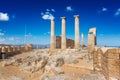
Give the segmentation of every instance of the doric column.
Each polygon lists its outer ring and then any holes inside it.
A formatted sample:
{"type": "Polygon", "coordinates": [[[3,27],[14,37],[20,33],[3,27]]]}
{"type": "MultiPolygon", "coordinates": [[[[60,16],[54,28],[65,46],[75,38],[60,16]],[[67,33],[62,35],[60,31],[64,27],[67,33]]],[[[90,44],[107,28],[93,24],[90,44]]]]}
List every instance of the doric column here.
{"type": "Polygon", "coordinates": [[[81,36],[82,38],[82,46],[84,46],[84,34],[83,32],[81,36]]]}
{"type": "Polygon", "coordinates": [[[54,32],[55,28],[54,30],[55,26],[55,23],[53,18],[51,21],[51,35],[50,48],[51,50],[56,48],[55,39],[55,30],[54,32]]]}
{"type": "Polygon", "coordinates": [[[61,17],[62,21],[62,30],[61,43],[61,47],[62,49],[66,49],[66,18],[65,17],[61,17]]]}
{"type": "Polygon", "coordinates": [[[80,48],[80,37],[79,24],[79,15],[76,15],[74,16],[75,20],[75,47],[76,49],[80,48]]]}

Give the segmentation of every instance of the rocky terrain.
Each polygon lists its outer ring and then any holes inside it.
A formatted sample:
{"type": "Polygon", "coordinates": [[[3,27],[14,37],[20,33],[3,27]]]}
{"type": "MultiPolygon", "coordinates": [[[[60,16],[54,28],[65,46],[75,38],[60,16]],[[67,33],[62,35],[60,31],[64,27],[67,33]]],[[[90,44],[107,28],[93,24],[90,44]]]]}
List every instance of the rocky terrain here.
{"type": "Polygon", "coordinates": [[[10,57],[9,58],[4,60],[0,60],[0,80],[105,80],[103,76],[99,73],[94,72],[93,69],[93,60],[91,55],[89,55],[87,49],[79,50],[72,49],[62,50],[57,49],[59,50],[50,51],[47,49],[37,49],[32,51],[23,53],[10,57]]]}

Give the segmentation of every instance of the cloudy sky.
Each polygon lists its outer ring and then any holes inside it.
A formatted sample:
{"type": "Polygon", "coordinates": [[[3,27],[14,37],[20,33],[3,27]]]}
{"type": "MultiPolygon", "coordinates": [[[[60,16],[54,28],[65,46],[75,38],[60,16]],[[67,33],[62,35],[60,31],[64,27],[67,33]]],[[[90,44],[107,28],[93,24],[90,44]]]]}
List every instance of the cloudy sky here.
{"type": "Polygon", "coordinates": [[[22,44],[26,43],[43,44],[49,44],[50,40],[50,19],[55,19],[55,34],[57,35],[61,35],[61,21],[60,17],[65,16],[67,21],[66,25],[67,37],[68,38],[74,39],[74,15],[80,15],[80,33],[82,33],[82,31],[85,35],[85,42],[87,45],[87,36],[89,28],[96,27],[97,29],[97,39],[98,45],[118,46],[120,46],[120,0],[0,0],[0,44],[5,44],[3,43],[10,44],[22,44]]]}

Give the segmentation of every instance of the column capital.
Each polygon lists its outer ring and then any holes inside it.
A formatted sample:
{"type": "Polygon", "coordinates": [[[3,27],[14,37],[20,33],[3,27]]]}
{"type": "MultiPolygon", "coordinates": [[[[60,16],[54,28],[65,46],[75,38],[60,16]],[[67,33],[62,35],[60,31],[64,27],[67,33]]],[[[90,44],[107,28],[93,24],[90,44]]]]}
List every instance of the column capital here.
{"type": "Polygon", "coordinates": [[[79,17],[78,18],[81,16],[77,15],[74,15],[75,18],[79,17]]]}
{"type": "Polygon", "coordinates": [[[49,20],[54,21],[56,19],[51,19],[49,20]]]}
{"type": "Polygon", "coordinates": [[[61,19],[66,19],[66,17],[61,17],[61,19]]]}

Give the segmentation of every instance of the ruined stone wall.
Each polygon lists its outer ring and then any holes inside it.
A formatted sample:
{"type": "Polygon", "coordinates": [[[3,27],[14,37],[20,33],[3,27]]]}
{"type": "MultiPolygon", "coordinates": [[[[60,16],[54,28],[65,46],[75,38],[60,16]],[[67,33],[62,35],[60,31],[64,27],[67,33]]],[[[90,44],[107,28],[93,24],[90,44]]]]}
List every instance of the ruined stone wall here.
{"type": "MultiPolygon", "coordinates": [[[[67,48],[74,48],[74,40],[70,39],[66,39],[66,44],[67,48]]],[[[56,36],[56,48],[59,49],[61,48],[61,36],[56,36]]]]}
{"type": "Polygon", "coordinates": [[[111,78],[115,78],[116,80],[120,80],[120,49],[108,49],[104,54],[103,51],[99,48],[98,50],[94,52],[93,58],[94,66],[94,70],[101,72],[104,76],[105,76],[106,80],[111,80],[111,78]]]}
{"type": "Polygon", "coordinates": [[[102,51],[101,58],[101,73],[105,76],[106,80],[109,80],[109,76],[108,63],[108,56],[106,51],[105,55],[102,51]]]}
{"type": "Polygon", "coordinates": [[[98,71],[101,71],[101,61],[102,63],[101,58],[102,54],[103,54],[101,49],[98,49],[98,50],[94,52],[93,57],[93,59],[94,63],[93,61],[94,65],[94,69],[98,71]]]}
{"type": "Polygon", "coordinates": [[[88,46],[92,46],[93,47],[97,44],[96,39],[96,28],[90,28],[88,34],[88,46]]]}
{"type": "Polygon", "coordinates": [[[109,77],[113,77],[119,80],[120,80],[120,49],[111,49],[107,51],[108,61],[108,69],[109,71],[108,70],[109,76],[109,77]]]}
{"type": "Polygon", "coordinates": [[[94,34],[88,34],[88,46],[90,46],[94,47],[96,44],[96,39],[94,34]]]}
{"type": "Polygon", "coordinates": [[[5,59],[7,55],[8,56],[11,55],[15,55],[15,54],[24,52],[31,51],[33,49],[33,45],[32,44],[28,44],[24,46],[0,46],[0,59],[5,59]]]}

